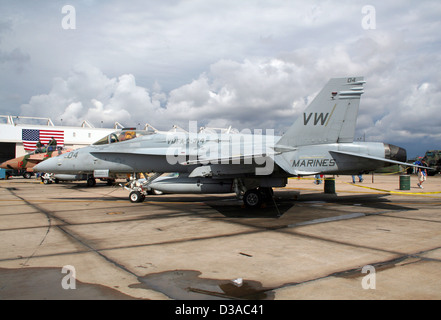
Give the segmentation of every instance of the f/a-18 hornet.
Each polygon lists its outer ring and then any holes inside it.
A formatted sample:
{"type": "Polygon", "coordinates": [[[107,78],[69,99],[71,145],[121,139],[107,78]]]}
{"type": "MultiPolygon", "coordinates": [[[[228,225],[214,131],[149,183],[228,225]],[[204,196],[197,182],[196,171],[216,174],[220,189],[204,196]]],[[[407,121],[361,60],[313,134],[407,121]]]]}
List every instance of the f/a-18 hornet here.
{"type": "Polygon", "coordinates": [[[34,171],[58,173],[86,173],[101,177],[111,177],[117,173],[153,173],[143,184],[132,185],[131,202],[143,201],[148,188],[166,192],[181,193],[200,193],[235,192],[247,207],[258,207],[265,198],[271,196],[273,187],[286,187],[288,177],[322,174],[357,174],[370,171],[393,164],[406,165],[406,149],[385,143],[369,142],[354,142],[356,120],[358,113],[360,100],[365,82],[362,77],[332,78],[314,99],[302,114],[281,137],[267,132],[264,136],[260,130],[237,133],[228,133],[198,132],[194,129],[187,132],[152,132],[137,130],[125,130],[113,133],[87,147],[45,161],[37,165],[34,171]],[[179,173],[173,177],[158,177],[163,173],[179,173]]]}

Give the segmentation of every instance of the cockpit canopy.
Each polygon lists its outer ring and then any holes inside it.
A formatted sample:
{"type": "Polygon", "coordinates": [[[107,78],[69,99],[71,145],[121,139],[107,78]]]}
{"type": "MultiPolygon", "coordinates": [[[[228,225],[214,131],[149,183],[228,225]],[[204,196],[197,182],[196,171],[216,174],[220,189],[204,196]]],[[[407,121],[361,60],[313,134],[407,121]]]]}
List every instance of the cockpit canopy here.
{"type": "Polygon", "coordinates": [[[102,145],[120,142],[129,140],[140,137],[141,136],[148,135],[154,133],[145,130],[141,130],[123,129],[124,130],[114,132],[106,136],[94,143],[92,144],[95,145],[102,145]]]}

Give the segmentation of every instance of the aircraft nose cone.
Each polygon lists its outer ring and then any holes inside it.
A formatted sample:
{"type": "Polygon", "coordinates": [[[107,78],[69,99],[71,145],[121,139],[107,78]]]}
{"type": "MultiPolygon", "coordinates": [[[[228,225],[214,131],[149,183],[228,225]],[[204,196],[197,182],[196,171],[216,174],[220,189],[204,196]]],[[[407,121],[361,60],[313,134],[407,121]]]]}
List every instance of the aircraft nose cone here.
{"type": "Polygon", "coordinates": [[[36,172],[52,172],[56,171],[57,165],[57,161],[55,158],[51,158],[41,162],[35,166],[33,167],[33,171],[36,172]]]}
{"type": "Polygon", "coordinates": [[[8,169],[7,164],[8,161],[6,161],[0,164],[0,168],[7,169],[8,169]]]}
{"type": "Polygon", "coordinates": [[[44,169],[43,171],[41,166],[39,166],[43,163],[40,163],[33,167],[33,171],[36,172],[44,172],[44,169]]]}
{"type": "Polygon", "coordinates": [[[19,161],[9,160],[6,161],[0,164],[0,168],[7,169],[19,169],[18,166],[19,161]]]}

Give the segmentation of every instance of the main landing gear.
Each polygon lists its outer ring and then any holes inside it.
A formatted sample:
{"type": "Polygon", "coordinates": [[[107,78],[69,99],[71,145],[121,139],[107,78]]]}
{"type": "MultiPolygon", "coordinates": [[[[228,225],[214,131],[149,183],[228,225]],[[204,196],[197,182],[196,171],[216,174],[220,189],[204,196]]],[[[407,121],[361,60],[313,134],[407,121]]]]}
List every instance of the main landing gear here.
{"type": "Polygon", "coordinates": [[[273,196],[273,192],[272,188],[266,187],[261,187],[253,189],[247,190],[243,196],[243,200],[244,204],[247,208],[260,208],[262,204],[266,201],[269,201],[273,196]]]}
{"type": "Polygon", "coordinates": [[[236,197],[243,200],[245,207],[253,209],[260,208],[263,203],[273,200],[274,193],[272,187],[262,187],[257,185],[256,181],[247,181],[242,179],[236,178],[233,182],[233,190],[236,194],[236,197]]]}

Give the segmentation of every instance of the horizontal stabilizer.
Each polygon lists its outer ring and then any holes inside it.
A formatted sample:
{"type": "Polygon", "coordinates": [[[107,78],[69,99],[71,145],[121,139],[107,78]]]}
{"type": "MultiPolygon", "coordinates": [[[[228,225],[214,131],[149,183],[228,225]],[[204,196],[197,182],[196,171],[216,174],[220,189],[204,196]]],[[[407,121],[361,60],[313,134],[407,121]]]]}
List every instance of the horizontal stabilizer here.
{"type": "Polygon", "coordinates": [[[308,171],[294,170],[293,173],[295,176],[303,176],[316,175],[321,173],[317,171],[308,171]]]}
{"type": "Polygon", "coordinates": [[[348,156],[357,158],[361,158],[388,163],[401,165],[405,166],[416,167],[420,168],[431,169],[432,168],[412,164],[394,160],[385,158],[377,157],[369,155],[362,154],[349,152],[345,151],[330,151],[330,153],[334,153],[348,156]]]}

